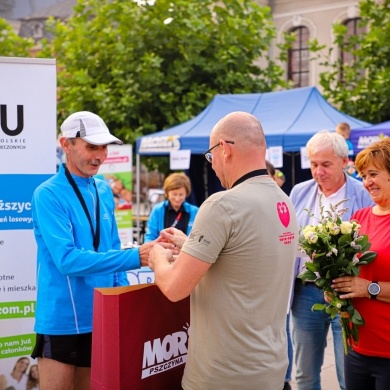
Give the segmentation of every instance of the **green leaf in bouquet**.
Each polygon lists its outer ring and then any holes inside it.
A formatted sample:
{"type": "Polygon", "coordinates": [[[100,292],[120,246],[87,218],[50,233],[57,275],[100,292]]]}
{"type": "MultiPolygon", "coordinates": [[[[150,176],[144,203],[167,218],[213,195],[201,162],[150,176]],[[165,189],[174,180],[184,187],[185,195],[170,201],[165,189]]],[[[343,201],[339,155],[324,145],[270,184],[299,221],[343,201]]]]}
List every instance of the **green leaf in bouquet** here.
{"type": "Polygon", "coordinates": [[[330,279],[331,279],[331,274],[330,269],[328,269],[325,275],[325,278],[330,279]]]}
{"type": "MultiPolygon", "coordinates": [[[[369,251],[370,247],[371,247],[371,243],[367,243],[367,244],[363,246],[362,244],[359,252],[362,253],[369,251]]],[[[360,243],[359,244],[360,246],[360,243]]]]}
{"type": "Polygon", "coordinates": [[[326,310],[331,306],[326,305],[328,304],[323,304],[317,303],[312,306],[311,311],[320,311],[326,309],[326,310]]]}
{"type": "Polygon", "coordinates": [[[317,261],[322,259],[325,258],[326,253],[324,252],[316,252],[314,257],[317,261]]]}
{"type": "Polygon", "coordinates": [[[298,275],[298,278],[302,280],[304,282],[308,280],[312,281],[316,280],[317,276],[314,272],[307,270],[304,271],[298,275]]]}
{"type": "Polygon", "coordinates": [[[339,311],[339,309],[337,307],[331,306],[330,305],[330,309],[328,313],[329,315],[330,313],[330,317],[333,319],[338,315],[339,311]]]}
{"type": "Polygon", "coordinates": [[[359,259],[358,265],[363,265],[368,264],[375,260],[377,253],[373,251],[366,251],[359,259]]]}
{"type": "Polygon", "coordinates": [[[366,235],[362,235],[360,236],[359,237],[359,238],[355,240],[357,243],[363,247],[364,247],[369,244],[368,240],[368,236],[366,235]]]}
{"type": "Polygon", "coordinates": [[[346,310],[350,316],[351,318],[353,315],[355,310],[353,305],[349,303],[351,302],[347,299],[346,302],[347,300],[348,304],[346,308],[346,310]]]}
{"type": "Polygon", "coordinates": [[[353,325],[350,329],[350,333],[355,343],[359,340],[359,335],[357,326],[353,325]]]}
{"type": "Polygon", "coordinates": [[[330,269],[329,275],[328,279],[332,280],[338,277],[339,277],[340,273],[339,270],[340,272],[340,270],[334,267],[330,269]]]}
{"type": "Polygon", "coordinates": [[[351,261],[343,256],[342,255],[342,259],[341,257],[338,262],[338,267],[347,268],[351,263],[351,261]]]}
{"type": "Polygon", "coordinates": [[[346,247],[349,246],[351,241],[352,241],[351,236],[350,234],[343,234],[345,235],[341,235],[338,239],[338,246],[342,247],[346,247]]]}
{"type": "Polygon", "coordinates": [[[321,278],[317,279],[315,283],[318,287],[323,288],[327,283],[327,279],[325,278],[321,278]]]}
{"type": "Polygon", "coordinates": [[[329,295],[333,295],[335,294],[334,289],[333,290],[330,286],[331,283],[327,284],[329,285],[323,287],[323,291],[325,292],[329,292],[331,294],[329,295]]]}
{"type": "Polygon", "coordinates": [[[353,267],[352,270],[352,272],[354,276],[358,276],[359,274],[359,269],[357,267],[353,267]]]}
{"type": "Polygon", "coordinates": [[[344,308],[349,306],[347,305],[351,305],[350,304],[348,299],[343,299],[339,298],[339,302],[344,310],[344,308]]]}
{"type": "Polygon", "coordinates": [[[364,325],[364,321],[362,317],[359,312],[355,309],[351,319],[353,323],[353,324],[358,325],[364,325]]]}
{"type": "Polygon", "coordinates": [[[304,236],[300,236],[298,240],[300,245],[304,246],[307,247],[305,246],[310,246],[310,245],[307,240],[306,240],[304,236]]]}
{"type": "Polygon", "coordinates": [[[305,265],[308,270],[313,272],[317,272],[319,270],[319,266],[318,263],[314,262],[306,262],[305,265]]]}
{"type": "Polygon", "coordinates": [[[353,273],[353,269],[356,268],[357,268],[355,264],[354,265],[352,261],[348,261],[348,263],[345,267],[344,269],[344,273],[347,275],[351,275],[353,273]]]}

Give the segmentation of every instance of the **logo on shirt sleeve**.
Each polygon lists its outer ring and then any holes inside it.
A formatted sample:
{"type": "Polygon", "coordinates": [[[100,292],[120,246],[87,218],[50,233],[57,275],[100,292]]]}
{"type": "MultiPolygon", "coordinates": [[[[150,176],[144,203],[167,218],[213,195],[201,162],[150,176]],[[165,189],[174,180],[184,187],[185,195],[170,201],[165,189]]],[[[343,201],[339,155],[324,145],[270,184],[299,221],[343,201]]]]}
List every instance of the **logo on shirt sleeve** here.
{"type": "Polygon", "coordinates": [[[277,202],[277,210],[279,218],[284,227],[288,228],[286,227],[289,225],[290,221],[290,213],[288,207],[285,202],[277,202]]]}
{"type": "MultiPolygon", "coordinates": [[[[279,218],[282,224],[285,228],[287,228],[290,222],[290,214],[289,209],[286,203],[284,202],[277,202],[277,210],[279,218]]],[[[279,236],[279,241],[283,243],[285,245],[290,245],[293,241],[296,235],[292,232],[284,232],[283,234],[279,236]]]]}

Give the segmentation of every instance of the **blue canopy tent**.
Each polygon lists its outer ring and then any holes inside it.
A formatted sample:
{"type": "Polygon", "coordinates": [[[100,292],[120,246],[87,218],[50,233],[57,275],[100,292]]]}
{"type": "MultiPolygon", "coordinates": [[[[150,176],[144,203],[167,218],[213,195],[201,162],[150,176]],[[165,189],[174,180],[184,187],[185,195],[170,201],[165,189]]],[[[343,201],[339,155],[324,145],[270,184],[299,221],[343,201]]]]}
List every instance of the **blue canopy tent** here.
{"type": "Polygon", "coordinates": [[[366,127],[360,128],[352,128],[351,135],[350,139],[353,144],[354,148],[354,153],[356,154],[374,142],[378,141],[386,137],[390,137],[390,120],[382,123],[366,127]]]}
{"type": "Polygon", "coordinates": [[[137,138],[136,153],[142,155],[165,155],[174,150],[191,150],[191,154],[201,154],[208,149],[209,137],[212,128],[222,117],[233,111],[244,111],[255,115],[261,122],[265,133],[268,146],[282,146],[284,152],[299,152],[313,134],[321,130],[327,130],[334,131],[337,124],[341,122],[348,122],[352,128],[368,126],[371,124],[356,119],[337,110],[326,101],[315,86],[274,92],[247,94],[230,94],[216,95],[209,104],[199,115],[188,121],[163,131],[137,138]]]}
{"type": "MultiPolygon", "coordinates": [[[[334,108],[325,100],[316,87],[306,87],[274,92],[246,94],[226,94],[216,95],[209,104],[199,115],[188,121],[163,131],[138,138],[136,144],[137,170],[137,177],[139,177],[140,155],[169,155],[170,151],[179,150],[191,150],[191,168],[194,164],[193,159],[203,163],[201,154],[209,148],[209,136],[212,128],[224,116],[234,111],[244,111],[255,115],[261,122],[264,130],[268,147],[275,146],[282,146],[284,155],[284,165],[283,170],[288,181],[288,186],[292,186],[296,180],[296,173],[295,166],[298,161],[300,148],[305,146],[310,137],[318,131],[323,130],[334,131],[337,124],[341,122],[348,122],[352,128],[368,126],[369,124],[347,115],[334,108]]],[[[197,164],[197,175],[203,178],[205,169],[211,171],[205,163],[202,170],[197,164]]],[[[302,174],[299,178],[305,180],[302,174]]],[[[210,191],[205,195],[209,195],[213,191],[210,191]]],[[[137,190],[139,194],[139,182],[137,190]]]]}

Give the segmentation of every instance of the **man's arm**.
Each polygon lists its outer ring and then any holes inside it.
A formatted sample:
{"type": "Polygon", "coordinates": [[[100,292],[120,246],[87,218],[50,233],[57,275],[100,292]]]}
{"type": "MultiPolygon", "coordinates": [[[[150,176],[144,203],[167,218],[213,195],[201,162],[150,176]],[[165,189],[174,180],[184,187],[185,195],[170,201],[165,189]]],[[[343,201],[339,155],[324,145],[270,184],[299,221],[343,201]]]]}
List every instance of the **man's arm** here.
{"type": "Polygon", "coordinates": [[[182,251],[175,260],[172,252],[156,244],[150,253],[149,262],[149,266],[155,273],[155,282],[166,297],[170,300],[174,302],[184,299],[190,294],[211,266],[211,264],[190,255],[182,251]]]}

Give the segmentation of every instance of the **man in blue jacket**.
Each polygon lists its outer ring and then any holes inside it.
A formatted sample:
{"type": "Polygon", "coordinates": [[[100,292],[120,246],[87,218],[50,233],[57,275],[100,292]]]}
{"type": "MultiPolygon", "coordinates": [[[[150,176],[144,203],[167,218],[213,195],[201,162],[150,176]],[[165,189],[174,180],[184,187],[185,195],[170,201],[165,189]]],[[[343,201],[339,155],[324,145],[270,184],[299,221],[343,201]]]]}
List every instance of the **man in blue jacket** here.
{"type": "Polygon", "coordinates": [[[41,389],[89,389],[91,358],[93,294],[95,287],[110,287],[128,285],[126,270],[135,269],[147,264],[150,251],[154,243],[152,242],[130,250],[122,250],[114,215],[115,206],[111,188],[103,181],[93,177],[107,156],[108,144],[122,144],[122,142],[111,134],[101,118],[90,112],[83,111],[70,115],[61,126],[62,135],[59,142],[66,155],[66,164],[60,165],[58,173],[39,186],[33,194],[32,209],[35,237],[37,244],[37,297],[35,325],[34,329],[37,334],[36,345],[31,357],[38,358],[41,389]]]}
{"type": "MultiPolygon", "coordinates": [[[[309,224],[317,224],[320,215],[319,200],[320,196],[324,211],[329,209],[329,205],[333,205],[344,199],[349,199],[343,205],[349,209],[343,216],[342,220],[349,220],[355,211],[372,204],[372,200],[360,181],[348,176],[344,171],[348,161],[348,147],[343,137],[336,133],[322,131],[314,135],[308,142],[306,147],[313,179],[295,185],[291,192],[290,197],[295,207],[298,223],[301,228],[309,224]]],[[[345,390],[344,373],[344,356],[341,327],[339,316],[332,319],[322,311],[310,311],[314,303],[325,303],[323,291],[313,283],[306,282],[304,286],[298,277],[295,281],[292,309],[293,337],[295,352],[297,390],[321,390],[320,377],[321,367],[323,363],[327,334],[330,326],[332,327],[337,375],[341,390],[345,390]]],[[[303,271],[307,257],[303,256],[296,259],[296,276],[303,271]]]]}

